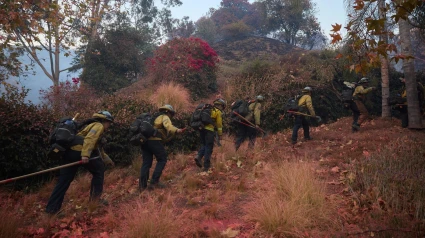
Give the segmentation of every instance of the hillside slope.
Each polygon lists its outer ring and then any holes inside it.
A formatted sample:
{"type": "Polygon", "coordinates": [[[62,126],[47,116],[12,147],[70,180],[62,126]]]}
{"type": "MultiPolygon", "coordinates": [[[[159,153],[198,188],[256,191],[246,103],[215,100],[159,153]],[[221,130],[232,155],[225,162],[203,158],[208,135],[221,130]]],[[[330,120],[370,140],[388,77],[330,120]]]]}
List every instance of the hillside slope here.
{"type": "MultiPolygon", "coordinates": [[[[301,142],[294,147],[289,142],[291,132],[287,131],[265,137],[259,137],[253,151],[247,148],[245,143],[237,154],[234,150],[231,137],[225,137],[222,147],[215,147],[212,159],[214,170],[212,174],[202,174],[193,162],[194,154],[187,155],[183,154],[170,155],[169,161],[162,177],[167,184],[168,188],[138,193],[137,188],[140,163],[140,158],[136,158],[132,168],[115,168],[106,172],[104,196],[110,203],[108,207],[87,202],[91,176],[84,174],[80,175],[71,185],[65,198],[62,213],[56,217],[49,218],[42,212],[53,186],[53,181],[35,193],[28,194],[4,190],[0,191],[1,206],[0,215],[10,217],[9,223],[0,224],[0,230],[18,228],[24,237],[216,237],[268,237],[272,235],[278,236],[307,237],[365,237],[391,234],[392,237],[419,237],[423,235],[417,228],[420,223],[410,216],[401,214],[396,228],[392,218],[398,214],[389,213],[390,209],[373,205],[379,200],[361,204],[346,182],[354,161],[368,160],[371,156],[382,152],[401,143],[423,143],[425,136],[423,131],[412,131],[400,128],[398,120],[389,121],[377,119],[365,124],[361,132],[352,134],[350,130],[351,118],[344,118],[334,123],[312,128],[313,141],[301,142]],[[258,221],[252,211],[258,211],[259,206],[276,191],[273,182],[282,165],[294,168],[305,167],[313,174],[315,179],[325,190],[324,206],[329,214],[328,221],[311,221],[307,224],[282,224],[272,232],[273,227],[265,227],[263,223],[258,221]]],[[[277,206],[285,206],[285,198],[282,197],[277,206]]],[[[319,211],[312,215],[320,217],[319,211]]]]}
{"type": "Polygon", "coordinates": [[[239,39],[231,39],[223,40],[212,45],[213,49],[217,52],[220,57],[225,60],[242,61],[250,60],[255,59],[261,59],[270,60],[279,56],[286,54],[290,52],[299,51],[304,51],[303,49],[293,46],[271,38],[263,37],[250,36],[239,39]]]}

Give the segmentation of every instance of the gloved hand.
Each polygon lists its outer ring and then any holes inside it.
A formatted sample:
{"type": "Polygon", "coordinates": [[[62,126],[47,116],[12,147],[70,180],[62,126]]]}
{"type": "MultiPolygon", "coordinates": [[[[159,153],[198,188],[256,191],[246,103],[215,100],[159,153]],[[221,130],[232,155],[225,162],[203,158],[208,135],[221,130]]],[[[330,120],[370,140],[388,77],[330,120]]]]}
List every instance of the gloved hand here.
{"type": "Polygon", "coordinates": [[[111,158],[107,155],[106,155],[103,160],[103,161],[106,166],[110,166],[114,167],[115,165],[111,158]]]}
{"type": "Polygon", "coordinates": [[[187,129],[185,128],[181,129],[179,129],[175,132],[178,134],[184,133],[183,132],[187,129]]]}
{"type": "Polygon", "coordinates": [[[373,91],[377,89],[376,87],[371,87],[373,91]]]}
{"type": "Polygon", "coordinates": [[[85,156],[86,157],[82,157],[81,159],[83,164],[85,164],[89,162],[89,158],[85,156]]]}
{"type": "Polygon", "coordinates": [[[317,121],[319,122],[323,121],[322,120],[320,116],[316,116],[317,121]]]}

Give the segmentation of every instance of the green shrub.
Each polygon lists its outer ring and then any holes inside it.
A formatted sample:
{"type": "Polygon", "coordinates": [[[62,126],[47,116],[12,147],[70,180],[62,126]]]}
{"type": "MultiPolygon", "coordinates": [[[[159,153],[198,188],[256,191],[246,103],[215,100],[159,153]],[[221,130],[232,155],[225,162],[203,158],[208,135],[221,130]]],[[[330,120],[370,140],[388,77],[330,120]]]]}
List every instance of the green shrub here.
{"type": "Polygon", "coordinates": [[[3,83],[5,90],[0,99],[0,120],[1,125],[0,130],[1,137],[0,138],[0,179],[10,178],[16,176],[34,172],[44,169],[56,164],[57,161],[49,160],[46,155],[48,147],[47,145],[50,131],[55,122],[53,113],[45,107],[40,107],[29,103],[25,103],[24,100],[29,90],[24,89],[20,90],[16,87],[3,83]]]}

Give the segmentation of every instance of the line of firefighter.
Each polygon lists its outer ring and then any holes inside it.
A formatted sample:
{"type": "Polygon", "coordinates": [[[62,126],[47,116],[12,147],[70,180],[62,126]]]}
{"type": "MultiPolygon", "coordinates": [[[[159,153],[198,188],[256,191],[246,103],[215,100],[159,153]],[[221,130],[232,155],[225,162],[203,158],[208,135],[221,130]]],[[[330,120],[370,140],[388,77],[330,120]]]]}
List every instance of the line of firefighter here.
{"type": "MultiPolygon", "coordinates": [[[[105,165],[114,165],[113,162],[100,146],[103,133],[107,130],[114,121],[113,115],[106,111],[101,111],[93,114],[91,121],[76,135],[83,140],[65,152],[63,163],[71,163],[81,159],[82,165],[93,175],[90,192],[90,200],[96,200],[107,205],[107,200],[100,199],[103,189],[105,165]],[[99,155],[102,159],[88,159],[99,155]]],[[[163,144],[173,138],[175,134],[183,133],[185,129],[181,129],[174,126],[171,120],[176,112],[171,105],[167,104],[159,108],[160,115],[154,121],[153,127],[160,133],[150,138],[141,146],[143,163],[142,163],[139,181],[139,190],[159,188],[166,187],[160,180],[161,174],[166,165],[168,156],[163,144]],[[153,159],[154,155],[157,163],[151,178],[149,180],[149,174],[153,159]]],[[[223,126],[223,111],[226,106],[226,100],[218,99],[213,102],[211,113],[213,124],[206,125],[200,132],[201,147],[195,159],[195,164],[206,172],[211,172],[211,156],[213,151],[215,134],[216,129],[220,140],[222,136],[223,126]]],[[[261,103],[265,98],[259,94],[254,101],[249,101],[249,114],[245,117],[246,123],[240,121],[235,142],[235,149],[238,150],[243,141],[249,138],[249,147],[254,147],[256,134],[261,122],[261,103]]],[[[316,116],[312,102],[311,95],[312,91],[311,87],[305,87],[302,91],[302,95],[298,101],[299,112],[294,112],[295,121],[291,139],[292,144],[297,143],[298,131],[303,126],[304,134],[304,140],[311,140],[308,121],[305,116],[320,118],[316,116]]],[[[59,178],[46,207],[46,213],[55,214],[59,212],[66,192],[74,178],[79,166],[61,168],[59,178]]],[[[375,87],[368,87],[369,80],[363,77],[358,83],[353,93],[354,103],[350,104],[353,112],[353,122],[352,126],[353,132],[359,130],[361,125],[368,117],[368,111],[364,105],[365,95],[373,91],[375,87]]],[[[402,119],[402,125],[407,127],[407,119],[402,119]]],[[[401,97],[406,95],[405,89],[401,97]]],[[[423,99],[423,94],[419,96],[423,99]]],[[[424,86],[420,85],[422,90],[424,86]]]]}

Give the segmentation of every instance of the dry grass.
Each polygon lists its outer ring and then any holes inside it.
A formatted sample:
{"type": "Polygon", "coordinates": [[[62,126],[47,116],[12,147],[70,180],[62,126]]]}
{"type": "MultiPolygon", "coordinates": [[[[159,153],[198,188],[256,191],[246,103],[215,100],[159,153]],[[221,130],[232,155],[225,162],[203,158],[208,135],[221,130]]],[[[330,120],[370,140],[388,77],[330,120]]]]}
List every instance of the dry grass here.
{"type": "Polygon", "coordinates": [[[181,112],[183,111],[186,112],[190,110],[190,94],[188,90],[182,86],[172,82],[160,85],[157,90],[150,98],[151,103],[159,107],[165,104],[169,104],[173,106],[176,111],[181,112]]]}
{"type": "Polygon", "coordinates": [[[315,180],[314,174],[309,167],[303,164],[284,162],[274,169],[272,179],[273,187],[267,192],[263,192],[260,196],[259,200],[246,211],[252,219],[260,223],[262,229],[266,232],[272,235],[283,236],[293,236],[295,237],[302,236],[299,232],[306,228],[315,227],[329,227],[332,223],[330,217],[329,205],[325,200],[325,186],[315,180]]]}
{"type": "Polygon", "coordinates": [[[391,208],[394,212],[411,214],[418,219],[425,219],[425,172],[423,169],[425,166],[424,153],[425,155],[425,144],[421,138],[411,138],[403,137],[387,145],[383,148],[372,154],[367,158],[362,159],[356,166],[348,181],[351,186],[359,193],[357,196],[360,204],[366,204],[370,202],[377,204],[384,210],[391,208]]]}
{"type": "Polygon", "coordinates": [[[202,185],[202,181],[197,177],[191,174],[187,173],[186,173],[182,180],[182,183],[185,189],[186,190],[190,192],[196,191],[196,190],[200,189],[202,185]]]}
{"type": "Polygon", "coordinates": [[[0,225],[0,237],[3,238],[12,238],[21,237],[22,235],[19,229],[21,221],[16,215],[13,215],[8,212],[2,208],[0,210],[0,217],[4,218],[1,220],[0,225]]]}
{"type": "Polygon", "coordinates": [[[127,210],[127,219],[128,223],[126,228],[124,237],[133,238],[154,238],[173,237],[177,237],[178,233],[179,225],[179,219],[172,213],[172,209],[167,206],[158,203],[153,200],[150,200],[145,203],[138,202],[133,206],[129,206],[127,210]]]}

